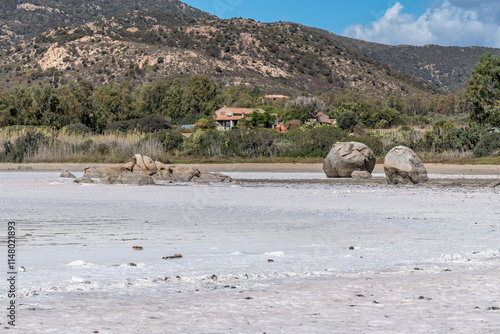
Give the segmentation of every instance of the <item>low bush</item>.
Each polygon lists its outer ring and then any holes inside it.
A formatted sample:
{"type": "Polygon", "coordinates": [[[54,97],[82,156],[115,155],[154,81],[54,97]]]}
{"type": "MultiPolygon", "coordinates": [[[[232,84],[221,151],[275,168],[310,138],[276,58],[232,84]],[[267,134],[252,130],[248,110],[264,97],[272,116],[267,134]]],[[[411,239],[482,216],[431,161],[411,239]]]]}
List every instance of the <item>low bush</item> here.
{"type": "Polygon", "coordinates": [[[485,131],[484,129],[477,126],[466,127],[462,128],[453,128],[448,125],[447,127],[445,122],[443,126],[437,126],[431,131],[425,132],[423,140],[419,144],[419,149],[434,152],[441,152],[449,150],[455,150],[463,152],[472,150],[479,142],[485,131]]]}
{"type": "Polygon", "coordinates": [[[51,139],[40,132],[33,129],[28,129],[22,132],[14,141],[8,140],[3,143],[4,150],[2,154],[1,160],[5,162],[11,162],[20,163],[26,160],[30,156],[34,155],[37,151],[40,145],[49,141],[51,139]]]}
{"type": "Polygon", "coordinates": [[[282,149],[278,152],[279,156],[294,157],[326,157],[334,144],[337,142],[346,140],[348,136],[346,132],[336,127],[328,126],[323,126],[319,127],[316,127],[306,131],[295,130],[284,134],[286,142],[286,145],[282,145],[282,149]]]}
{"type": "Polygon", "coordinates": [[[352,141],[354,141],[362,143],[369,147],[377,157],[381,157],[386,153],[384,149],[384,144],[383,146],[382,138],[376,136],[368,135],[363,135],[365,136],[357,137],[351,137],[347,140],[352,141]]]}
{"type": "Polygon", "coordinates": [[[274,130],[261,128],[249,129],[237,129],[230,131],[218,132],[220,131],[198,131],[185,142],[184,149],[184,154],[208,157],[214,157],[212,156],[231,158],[239,157],[246,158],[273,157],[322,157],[326,156],[335,142],[343,140],[347,138],[347,133],[338,128],[329,126],[323,126],[305,130],[298,129],[284,133],[279,133],[274,130]]]}
{"type": "Polygon", "coordinates": [[[122,132],[124,133],[129,131],[133,129],[133,126],[131,122],[129,121],[117,121],[108,125],[106,129],[106,132],[110,133],[115,132],[122,132]]]}
{"type": "Polygon", "coordinates": [[[494,133],[489,133],[484,135],[478,143],[474,149],[474,157],[485,157],[493,155],[500,156],[500,133],[496,132],[492,132],[494,133]]]}
{"type": "Polygon", "coordinates": [[[148,133],[152,133],[157,131],[171,128],[171,120],[163,116],[157,114],[153,114],[133,121],[131,121],[135,129],[141,132],[148,133]]]}
{"type": "Polygon", "coordinates": [[[344,111],[339,114],[336,120],[337,120],[337,126],[343,130],[350,132],[352,132],[357,124],[358,124],[358,119],[356,113],[353,111],[344,111]]]}
{"type": "Polygon", "coordinates": [[[70,134],[74,134],[79,135],[86,134],[91,132],[90,128],[86,125],[82,123],[72,123],[74,124],[70,124],[63,128],[63,130],[65,130],[70,134]]]}
{"type": "Polygon", "coordinates": [[[184,136],[182,134],[179,130],[171,130],[164,129],[156,132],[150,136],[157,141],[162,144],[162,146],[166,152],[172,151],[181,148],[184,140],[184,136]]]}

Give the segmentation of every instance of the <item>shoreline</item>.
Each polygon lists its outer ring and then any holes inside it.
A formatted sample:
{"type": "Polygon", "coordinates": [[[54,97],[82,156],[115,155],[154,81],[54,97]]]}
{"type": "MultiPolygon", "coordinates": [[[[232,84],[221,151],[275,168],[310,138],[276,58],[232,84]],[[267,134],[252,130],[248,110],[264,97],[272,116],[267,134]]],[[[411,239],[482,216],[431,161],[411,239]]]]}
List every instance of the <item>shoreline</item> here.
{"type": "MultiPolygon", "coordinates": [[[[310,163],[230,163],[226,164],[177,164],[177,165],[193,167],[205,172],[251,172],[274,173],[323,173],[322,164],[318,163],[314,164],[310,163]]],[[[36,171],[61,171],[65,170],[74,171],[82,171],[88,167],[94,167],[105,168],[118,166],[121,164],[99,163],[0,163],[0,172],[11,171],[25,171],[29,170],[36,171]]],[[[459,165],[430,163],[425,165],[429,174],[465,175],[492,176],[500,176],[500,165],[459,165]]],[[[383,174],[384,172],[382,164],[376,164],[373,174],[383,174]]]]}
{"type": "MultiPolygon", "coordinates": [[[[459,165],[437,164],[425,164],[429,177],[428,182],[415,185],[411,184],[399,186],[406,187],[443,187],[466,188],[481,188],[500,189],[500,165],[459,165]]],[[[187,166],[196,168],[203,172],[234,173],[260,173],[264,174],[277,173],[287,174],[314,173],[324,176],[322,164],[280,163],[234,163],[232,164],[178,164],[178,166],[187,166]]],[[[375,176],[369,179],[358,180],[349,178],[301,178],[297,175],[293,178],[260,178],[256,176],[249,178],[234,176],[232,180],[237,184],[257,185],[262,184],[307,184],[342,185],[387,186],[386,178],[380,176],[385,174],[382,164],[377,164],[373,172],[375,176]]],[[[33,172],[59,172],[67,170],[73,173],[83,172],[85,168],[90,167],[106,168],[119,166],[122,164],[76,163],[30,163],[26,164],[0,163],[0,172],[12,173],[33,172]]]]}

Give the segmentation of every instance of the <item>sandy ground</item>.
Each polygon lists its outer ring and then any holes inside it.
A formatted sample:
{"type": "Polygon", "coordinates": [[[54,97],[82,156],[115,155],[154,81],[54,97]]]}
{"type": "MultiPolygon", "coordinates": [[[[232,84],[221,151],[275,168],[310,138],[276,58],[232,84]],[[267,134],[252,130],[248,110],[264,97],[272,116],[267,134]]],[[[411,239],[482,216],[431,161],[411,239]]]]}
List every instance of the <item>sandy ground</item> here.
{"type": "MultiPolygon", "coordinates": [[[[233,164],[190,164],[190,166],[209,172],[258,172],[303,173],[323,173],[322,164],[280,163],[235,163],[233,164]]],[[[429,174],[468,175],[500,175],[500,165],[459,165],[437,164],[425,164],[429,174]]],[[[82,171],[87,167],[93,166],[106,168],[107,167],[117,166],[117,164],[79,163],[34,163],[26,164],[0,163],[0,171],[11,170],[16,170],[30,167],[37,171],[60,171],[64,170],[77,171],[82,171]]],[[[383,164],[377,164],[373,173],[383,173],[383,164]]]]}
{"type": "MultiPolygon", "coordinates": [[[[499,190],[461,188],[372,186],[345,184],[271,184],[175,185],[151,187],[97,185],[79,185],[61,178],[53,172],[0,172],[1,205],[3,218],[16,221],[18,265],[26,268],[18,274],[17,329],[10,332],[26,334],[51,333],[65,334],[180,333],[192,334],[213,333],[319,333],[498,333],[500,326],[499,270],[500,266],[499,190]],[[184,258],[166,261],[161,257],[181,253],[184,258]],[[133,246],[145,247],[139,253],[133,246]]],[[[0,328],[6,328],[7,282],[5,270],[0,280],[0,328]]],[[[0,247],[6,262],[5,232],[0,231],[0,247]]],[[[289,175],[276,175],[281,182],[289,175]]]]}
{"type": "MultiPolygon", "coordinates": [[[[236,163],[232,164],[191,164],[187,166],[198,168],[200,171],[226,173],[232,177],[235,182],[262,183],[262,174],[277,174],[295,176],[286,178],[286,183],[333,184],[385,185],[383,165],[378,163],[373,172],[374,178],[366,180],[354,180],[349,178],[337,179],[327,179],[323,173],[322,164],[278,163],[236,163]],[[306,179],[299,174],[318,174],[318,177],[306,179]],[[254,174],[255,178],[248,177],[248,174],[254,174]]],[[[500,188],[500,165],[458,165],[436,164],[425,164],[430,178],[427,183],[416,185],[420,187],[461,187],[500,188]]],[[[60,171],[67,170],[73,173],[81,173],[88,166],[104,168],[118,166],[119,164],[71,163],[44,163],[20,164],[2,163],[0,167],[0,171],[60,171]]],[[[285,179],[275,178],[267,182],[274,183],[284,183],[285,179]]]]}

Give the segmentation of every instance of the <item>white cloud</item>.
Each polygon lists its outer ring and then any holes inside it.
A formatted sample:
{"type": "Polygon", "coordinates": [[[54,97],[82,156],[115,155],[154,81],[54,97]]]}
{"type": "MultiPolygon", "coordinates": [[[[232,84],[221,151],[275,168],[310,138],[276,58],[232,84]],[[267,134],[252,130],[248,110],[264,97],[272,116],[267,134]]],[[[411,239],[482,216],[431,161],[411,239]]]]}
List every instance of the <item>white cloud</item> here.
{"type": "Polygon", "coordinates": [[[422,15],[418,17],[404,12],[404,7],[399,2],[387,10],[383,16],[377,21],[371,22],[368,26],[358,25],[350,26],[343,31],[343,35],[354,38],[392,45],[401,44],[422,45],[429,44],[465,46],[479,46],[500,47],[500,0],[445,0],[444,3],[440,3],[431,7],[422,15]]]}

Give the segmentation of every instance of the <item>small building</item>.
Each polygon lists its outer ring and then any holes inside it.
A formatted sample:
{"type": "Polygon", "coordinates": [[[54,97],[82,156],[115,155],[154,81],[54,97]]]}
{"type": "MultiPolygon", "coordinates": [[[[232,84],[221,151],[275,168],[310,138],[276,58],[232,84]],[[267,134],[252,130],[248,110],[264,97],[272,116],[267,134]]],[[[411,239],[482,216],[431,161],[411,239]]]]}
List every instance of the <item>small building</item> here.
{"type": "Polygon", "coordinates": [[[288,100],[289,98],[288,96],[282,95],[266,95],[263,97],[263,101],[268,100],[275,101],[284,100],[288,100]]]}
{"type": "Polygon", "coordinates": [[[265,111],[259,108],[255,109],[251,108],[234,108],[225,107],[218,109],[215,113],[215,119],[219,124],[218,129],[230,129],[236,126],[240,120],[256,111],[259,113],[264,113],[265,111]]]}

